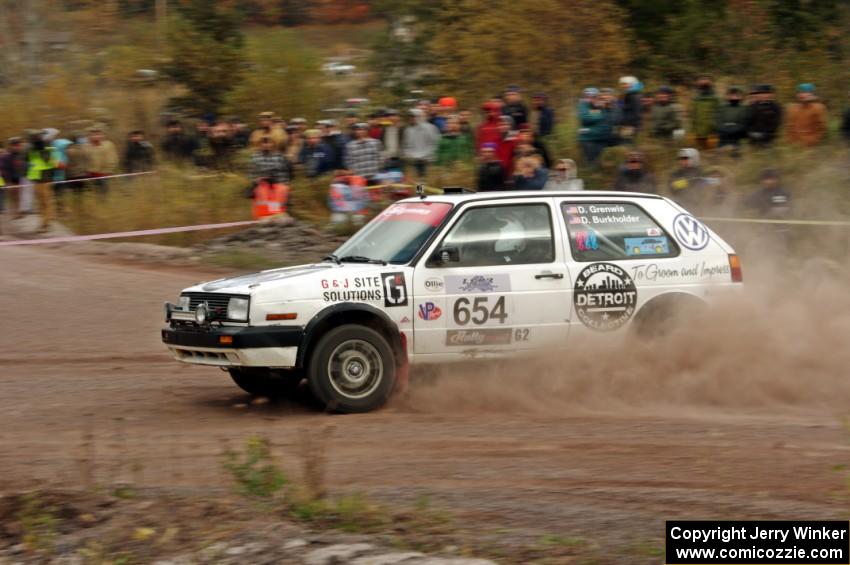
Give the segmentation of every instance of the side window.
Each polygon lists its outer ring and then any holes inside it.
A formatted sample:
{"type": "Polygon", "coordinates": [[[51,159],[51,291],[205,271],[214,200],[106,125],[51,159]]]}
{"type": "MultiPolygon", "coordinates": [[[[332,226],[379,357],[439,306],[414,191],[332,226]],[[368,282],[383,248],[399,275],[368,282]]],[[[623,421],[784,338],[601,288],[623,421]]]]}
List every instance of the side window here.
{"type": "Polygon", "coordinates": [[[465,211],[443,240],[441,249],[453,249],[457,251],[456,260],[444,265],[454,267],[546,263],[554,261],[555,253],[550,208],[545,204],[523,204],[519,205],[504,205],[473,208],[465,211]]]}
{"type": "Polygon", "coordinates": [[[562,203],[562,211],[568,228],[570,245],[574,259],[581,262],[590,262],[612,260],[673,257],[679,255],[679,249],[674,240],[639,206],[629,203],[605,202],[583,202],[579,203],[562,203]]]}

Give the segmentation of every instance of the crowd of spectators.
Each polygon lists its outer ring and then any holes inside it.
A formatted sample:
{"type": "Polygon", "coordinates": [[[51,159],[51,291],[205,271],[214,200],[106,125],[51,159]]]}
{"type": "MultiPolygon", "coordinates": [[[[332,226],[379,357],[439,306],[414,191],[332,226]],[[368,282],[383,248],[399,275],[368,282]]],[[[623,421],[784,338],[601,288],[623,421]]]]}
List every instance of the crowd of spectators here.
{"type": "MultiPolygon", "coordinates": [[[[285,120],[272,112],[261,112],[253,129],[238,118],[214,121],[201,120],[189,129],[176,118],[167,122],[157,151],[140,130],[129,132],[121,153],[99,127],[65,137],[52,128],[33,132],[23,138],[11,138],[0,152],[0,183],[14,187],[25,185],[36,196],[45,229],[54,215],[54,195],[67,191],[108,190],[108,177],[117,173],[140,173],[154,170],[157,158],[217,170],[240,170],[246,161],[251,182],[287,183],[299,175],[309,178],[355,176],[370,182],[391,170],[417,181],[425,178],[431,166],[475,165],[477,191],[522,190],[583,190],[574,159],[552,156],[548,145],[559,123],[546,94],[535,93],[528,104],[523,90],[513,85],[481,105],[480,119],[450,96],[419,101],[406,110],[384,109],[365,116],[353,111],[340,120],[322,119],[311,123],[302,117],[285,120]]],[[[710,76],[697,77],[689,104],[680,103],[673,88],[664,85],[649,93],[635,76],[621,77],[618,89],[585,87],[577,104],[577,140],[583,166],[594,170],[607,148],[623,146],[626,156],[611,185],[617,191],[658,192],[659,186],[640,147],[643,142],[668,148],[679,164],[666,181],[667,192],[686,206],[695,206],[707,186],[722,182],[702,170],[700,152],[724,152],[735,158],[745,142],[758,150],[770,146],[783,134],[788,143],[810,148],[823,142],[827,129],[827,113],[812,84],[799,84],[796,101],[784,108],[776,101],[773,86],[761,83],[748,90],[730,85],[720,98],[710,76]]],[[[14,218],[33,208],[25,190],[0,190],[0,201],[14,218]]],[[[775,194],[765,188],[751,205],[762,212],[769,192],[787,210],[788,193],[775,194]]],[[[841,133],[850,140],[850,110],[843,118],[841,133]]],[[[773,171],[764,178],[767,188],[779,186],[778,175],[773,171]]]]}

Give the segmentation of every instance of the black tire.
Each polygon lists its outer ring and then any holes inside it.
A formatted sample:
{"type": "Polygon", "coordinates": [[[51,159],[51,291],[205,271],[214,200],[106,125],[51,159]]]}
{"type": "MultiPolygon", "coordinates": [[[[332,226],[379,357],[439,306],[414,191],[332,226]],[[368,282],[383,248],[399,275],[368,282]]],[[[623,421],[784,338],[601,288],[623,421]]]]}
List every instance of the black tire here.
{"type": "Polygon", "coordinates": [[[242,368],[232,368],[228,370],[234,382],[244,391],[254,396],[269,397],[287,396],[295,392],[303,378],[300,373],[285,371],[275,371],[265,368],[246,367],[242,368]]]}
{"type": "Polygon", "coordinates": [[[371,411],[380,407],[386,402],[394,388],[396,377],[395,359],[390,345],[385,337],[373,329],[359,325],[343,325],[332,330],[321,337],[312,351],[307,372],[307,379],[312,393],[326,410],[343,413],[359,413],[371,411]]]}

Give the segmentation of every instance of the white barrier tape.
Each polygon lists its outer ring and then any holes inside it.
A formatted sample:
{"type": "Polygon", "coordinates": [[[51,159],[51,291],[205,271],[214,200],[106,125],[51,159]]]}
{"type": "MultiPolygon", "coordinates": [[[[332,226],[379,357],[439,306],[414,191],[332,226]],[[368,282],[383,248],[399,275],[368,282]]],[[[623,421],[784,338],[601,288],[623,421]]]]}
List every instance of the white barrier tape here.
{"type": "Polygon", "coordinates": [[[57,237],[40,239],[5,241],[0,241],[0,247],[31,245],[53,244],[119,238],[126,238],[175,233],[217,229],[246,226],[261,223],[261,221],[253,220],[235,222],[174,227],[99,234],[57,237]]]}
{"type": "MultiPolygon", "coordinates": [[[[86,178],[75,179],[62,181],[53,181],[45,183],[37,183],[33,182],[32,184],[47,184],[54,185],[78,183],[83,182],[116,178],[132,177],[153,174],[157,174],[159,171],[143,171],[145,172],[130,173],[111,175],[86,177],[86,178]]],[[[2,189],[20,188],[33,185],[18,184],[16,185],[7,185],[0,187],[2,189]]]]}
{"type": "Polygon", "coordinates": [[[850,221],[813,220],[786,220],[766,219],[744,218],[728,218],[704,217],[700,220],[709,221],[743,223],[779,224],[794,225],[836,226],[850,226],[850,221]]]}

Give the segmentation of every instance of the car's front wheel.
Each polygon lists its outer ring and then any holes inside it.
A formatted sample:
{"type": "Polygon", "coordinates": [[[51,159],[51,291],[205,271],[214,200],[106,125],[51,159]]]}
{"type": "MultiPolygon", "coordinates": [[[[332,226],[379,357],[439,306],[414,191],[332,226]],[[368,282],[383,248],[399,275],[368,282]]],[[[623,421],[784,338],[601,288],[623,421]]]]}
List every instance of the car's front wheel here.
{"type": "Polygon", "coordinates": [[[294,392],[298,387],[303,377],[300,373],[285,371],[275,371],[266,368],[248,367],[232,368],[228,369],[232,379],[241,389],[254,396],[271,397],[285,396],[294,392]]]}
{"type": "Polygon", "coordinates": [[[396,376],[395,359],[390,345],[385,337],[373,329],[358,325],[346,325],[335,328],[321,337],[312,352],[308,370],[308,382],[314,395],[328,410],[347,413],[367,412],[382,406],[388,399],[393,389],[396,376]]]}

